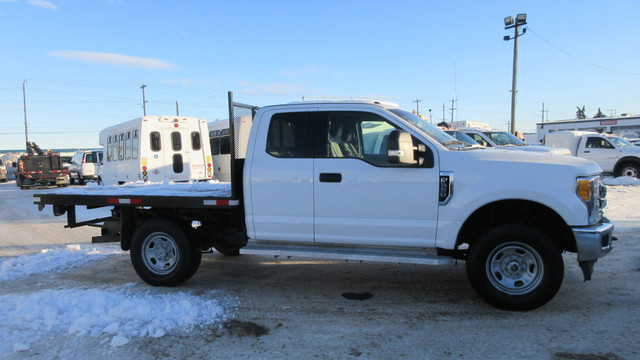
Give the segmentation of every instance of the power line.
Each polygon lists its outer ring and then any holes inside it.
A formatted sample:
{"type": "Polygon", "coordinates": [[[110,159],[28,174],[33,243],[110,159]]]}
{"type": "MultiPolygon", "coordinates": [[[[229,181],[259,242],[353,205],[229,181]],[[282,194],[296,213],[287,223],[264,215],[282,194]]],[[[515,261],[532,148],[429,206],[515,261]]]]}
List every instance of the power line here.
{"type": "Polygon", "coordinates": [[[572,57],[580,61],[598,68],[609,71],[623,74],[634,75],[640,75],[640,73],[628,72],[609,68],[592,62],[579,57],[563,49],[547,40],[540,35],[533,31],[530,26],[526,28],[536,36],[545,42],[549,45],[566,54],[567,55],[572,57]]]}

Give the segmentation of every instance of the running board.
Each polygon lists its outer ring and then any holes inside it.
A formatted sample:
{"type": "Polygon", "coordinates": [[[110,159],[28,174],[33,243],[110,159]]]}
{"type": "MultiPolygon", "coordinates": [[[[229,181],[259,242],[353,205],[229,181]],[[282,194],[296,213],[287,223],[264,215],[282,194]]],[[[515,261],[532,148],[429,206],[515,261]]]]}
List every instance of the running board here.
{"type": "Polygon", "coordinates": [[[369,261],[431,265],[444,265],[453,262],[451,257],[437,255],[436,249],[432,248],[428,249],[420,248],[401,248],[358,246],[330,245],[304,244],[294,243],[249,241],[247,245],[240,249],[240,254],[251,255],[266,255],[278,257],[307,257],[353,261],[369,261]]]}

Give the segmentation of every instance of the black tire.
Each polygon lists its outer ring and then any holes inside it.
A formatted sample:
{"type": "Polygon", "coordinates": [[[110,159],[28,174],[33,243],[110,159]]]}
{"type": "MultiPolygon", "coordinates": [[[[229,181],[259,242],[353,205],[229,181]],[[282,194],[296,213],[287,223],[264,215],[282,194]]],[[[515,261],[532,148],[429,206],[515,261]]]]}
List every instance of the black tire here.
{"type": "Polygon", "coordinates": [[[191,244],[185,232],[175,223],[167,219],[152,219],[143,223],[135,232],[132,238],[130,254],[133,266],[139,276],[147,283],[154,286],[175,286],[184,282],[193,276],[199,267],[201,260],[201,250],[199,246],[191,244]]]}
{"type": "Polygon", "coordinates": [[[16,175],[16,185],[17,187],[21,187],[21,177],[20,175],[16,175]]]}
{"type": "Polygon", "coordinates": [[[78,178],[78,184],[81,185],[85,185],[85,183],[84,179],[80,176],[78,178]]]}
{"type": "Polygon", "coordinates": [[[479,296],[492,305],[505,310],[530,310],[540,307],[553,298],[559,289],[563,280],[564,268],[561,252],[548,235],[537,229],[530,226],[513,224],[496,227],[483,234],[475,243],[471,245],[466,265],[467,276],[472,286],[479,296]]]}
{"type": "Polygon", "coordinates": [[[616,175],[616,177],[623,176],[630,176],[636,178],[640,178],[640,167],[637,163],[628,162],[621,165],[620,166],[618,171],[616,175]]]}
{"type": "Polygon", "coordinates": [[[71,177],[69,181],[70,184],[73,185],[75,184],[75,179],[71,177]]]}

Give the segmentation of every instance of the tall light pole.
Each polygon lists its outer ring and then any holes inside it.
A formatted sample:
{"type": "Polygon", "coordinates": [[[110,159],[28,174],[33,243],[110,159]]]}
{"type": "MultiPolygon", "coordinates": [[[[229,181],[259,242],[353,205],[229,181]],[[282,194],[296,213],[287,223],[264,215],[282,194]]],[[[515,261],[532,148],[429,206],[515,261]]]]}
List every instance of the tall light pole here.
{"type": "Polygon", "coordinates": [[[514,41],[513,69],[512,76],[511,105],[511,115],[510,132],[514,135],[516,131],[515,124],[516,102],[517,86],[517,70],[518,48],[518,38],[526,33],[526,29],[525,27],[520,35],[519,31],[519,27],[527,24],[526,20],[527,16],[526,14],[517,14],[515,19],[511,16],[504,18],[505,29],[514,28],[514,37],[504,36],[503,40],[506,41],[513,39],[514,41]]]}

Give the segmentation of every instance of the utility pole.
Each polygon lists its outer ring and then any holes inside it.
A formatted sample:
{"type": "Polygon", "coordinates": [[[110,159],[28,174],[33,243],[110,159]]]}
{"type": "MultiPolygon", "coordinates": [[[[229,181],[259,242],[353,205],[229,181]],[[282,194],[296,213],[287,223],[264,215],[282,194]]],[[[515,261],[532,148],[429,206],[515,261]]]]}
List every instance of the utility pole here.
{"type": "Polygon", "coordinates": [[[429,123],[432,124],[432,116],[431,114],[432,110],[430,107],[429,112],[429,123]]]}
{"type": "Polygon", "coordinates": [[[180,102],[176,101],[176,115],[178,116],[180,115],[179,110],[179,103],[180,102]]]}
{"type": "Polygon", "coordinates": [[[610,113],[610,117],[612,117],[616,116],[616,109],[608,109],[607,111],[611,112],[610,113]]]}
{"type": "Polygon", "coordinates": [[[143,115],[145,116],[147,115],[146,110],[146,104],[147,102],[145,94],[145,89],[147,86],[146,84],[142,84],[141,88],[142,90],[143,101],[142,105],[143,109],[143,115]]]}
{"type": "Polygon", "coordinates": [[[415,99],[417,100],[412,101],[416,103],[416,115],[418,116],[420,115],[419,110],[419,102],[423,101],[419,99],[415,99]]]}
{"type": "Polygon", "coordinates": [[[26,150],[27,152],[29,151],[29,147],[28,126],[27,115],[26,94],[26,78],[23,83],[23,98],[24,118],[25,130],[26,150]]]}
{"type": "Polygon", "coordinates": [[[443,101],[442,110],[442,121],[444,122],[446,121],[445,112],[446,106],[445,108],[445,104],[443,101]]]}
{"type": "Polygon", "coordinates": [[[545,109],[545,105],[546,104],[542,103],[542,108],[541,112],[542,116],[542,122],[545,122],[545,112],[547,117],[547,123],[548,121],[548,109],[549,108],[545,109]]]}
{"type": "Polygon", "coordinates": [[[526,32],[526,27],[520,35],[519,31],[519,27],[527,24],[526,20],[527,16],[526,14],[517,14],[515,19],[511,16],[504,18],[505,30],[508,29],[514,28],[514,37],[504,36],[503,40],[508,41],[512,39],[514,40],[513,62],[512,75],[511,104],[511,113],[510,132],[515,135],[516,127],[516,112],[517,80],[518,49],[518,38],[526,32]]]}
{"type": "Polygon", "coordinates": [[[450,109],[451,111],[451,122],[455,121],[454,120],[454,110],[456,109],[455,106],[455,102],[458,100],[452,99],[451,98],[451,102],[452,104],[450,109]]]}

